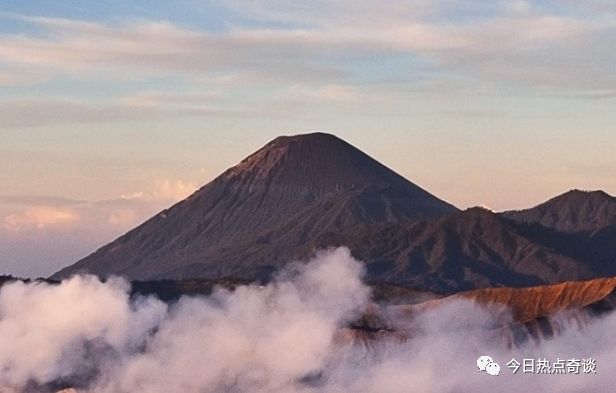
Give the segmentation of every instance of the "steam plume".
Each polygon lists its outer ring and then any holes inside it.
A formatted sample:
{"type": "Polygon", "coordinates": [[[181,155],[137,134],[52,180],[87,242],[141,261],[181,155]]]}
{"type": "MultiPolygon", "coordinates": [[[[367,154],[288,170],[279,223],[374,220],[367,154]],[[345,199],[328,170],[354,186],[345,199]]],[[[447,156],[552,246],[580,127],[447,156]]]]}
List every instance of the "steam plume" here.
{"type": "Polygon", "coordinates": [[[131,299],[128,284],[118,278],[103,283],[92,277],[74,277],[58,285],[13,283],[0,289],[0,392],[52,391],[69,382],[83,393],[207,393],[212,392],[279,393],[390,393],[507,392],[536,391],[547,392],[610,391],[616,367],[612,360],[616,354],[616,317],[607,316],[581,331],[572,328],[552,340],[511,350],[492,341],[496,321],[491,312],[470,301],[459,300],[426,310],[409,321],[389,321],[411,331],[408,341],[386,337],[370,346],[356,345],[346,346],[339,341],[340,330],[371,306],[369,289],[361,281],[363,265],[354,260],[346,248],[320,252],[313,261],[287,269],[273,282],[265,286],[249,285],[230,291],[218,288],[210,297],[185,297],[170,306],[152,297],[131,299]],[[513,357],[519,358],[594,357],[597,361],[597,374],[565,375],[514,375],[505,365],[513,357]],[[491,355],[502,367],[501,375],[494,377],[476,371],[475,360],[480,355],[491,355]]]}

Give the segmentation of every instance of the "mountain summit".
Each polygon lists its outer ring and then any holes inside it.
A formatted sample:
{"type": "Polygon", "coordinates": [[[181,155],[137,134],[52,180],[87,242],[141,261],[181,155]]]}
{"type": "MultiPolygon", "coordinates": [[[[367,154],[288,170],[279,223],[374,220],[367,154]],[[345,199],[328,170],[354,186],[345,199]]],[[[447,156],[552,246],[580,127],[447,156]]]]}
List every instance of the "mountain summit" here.
{"type": "Polygon", "coordinates": [[[236,166],[228,170],[221,176],[222,180],[236,184],[240,187],[252,191],[267,189],[270,193],[275,192],[288,196],[313,199],[328,193],[362,189],[392,189],[416,200],[414,208],[419,216],[430,216],[452,211],[452,206],[444,203],[346,142],[331,134],[318,132],[316,133],[278,137],[245,159],[236,166]]]}
{"type": "Polygon", "coordinates": [[[575,189],[555,197],[535,207],[525,210],[505,212],[505,216],[518,222],[535,223],[563,232],[574,233],[590,233],[616,224],[616,198],[602,191],[583,191],[575,189]]]}
{"type": "Polygon", "coordinates": [[[445,216],[458,210],[410,182],[346,142],[330,134],[313,133],[302,135],[278,137],[222,174],[183,201],[164,211],[87,257],[55,274],[52,278],[64,278],[74,273],[85,272],[102,276],[121,275],[131,279],[190,278],[198,277],[213,278],[228,276],[251,279],[264,279],[288,261],[309,256],[320,244],[316,241],[330,234],[347,233],[358,226],[412,221],[445,216]]]}

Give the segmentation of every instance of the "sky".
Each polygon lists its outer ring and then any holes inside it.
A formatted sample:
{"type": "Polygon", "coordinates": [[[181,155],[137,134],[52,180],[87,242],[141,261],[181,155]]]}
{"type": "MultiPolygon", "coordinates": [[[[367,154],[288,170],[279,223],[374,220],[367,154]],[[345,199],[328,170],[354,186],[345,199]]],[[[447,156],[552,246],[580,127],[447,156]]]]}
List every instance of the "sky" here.
{"type": "Polygon", "coordinates": [[[276,136],[316,131],[333,132],[427,190],[461,208],[479,205],[499,210],[530,207],[570,189],[601,189],[616,195],[616,50],[616,3],[607,0],[475,1],[471,0],[311,1],[192,1],[30,1],[4,0],[0,7],[0,273],[42,277],[81,258],[158,211],[183,198],[276,136]]]}

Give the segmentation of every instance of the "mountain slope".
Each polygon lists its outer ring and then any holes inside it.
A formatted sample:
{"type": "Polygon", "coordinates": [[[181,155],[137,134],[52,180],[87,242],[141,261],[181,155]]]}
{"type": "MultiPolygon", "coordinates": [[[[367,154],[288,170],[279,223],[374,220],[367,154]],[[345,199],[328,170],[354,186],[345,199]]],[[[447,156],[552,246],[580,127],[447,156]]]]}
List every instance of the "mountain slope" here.
{"type": "Polygon", "coordinates": [[[530,209],[505,212],[504,216],[516,221],[526,223],[536,223],[561,232],[576,233],[590,233],[612,225],[616,225],[616,198],[602,191],[588,191],[572,190],[530,209]]]}
{"type": "Polygon", "coordinates": [[[515,223],[482,208],[472,208],[441,219],[400,225],[396,224],[367,226],[353,234],[331,234],[321,241],[322,245],[336,246],[347,245],[357,258],[367,262],[369,277],[385,281],[442,293],[451,293],[471,289],[498,286],[520,287],[584,279],[598,276],[591,266],[546,245],[541,244],[526,233],[515,223]]]}
{"type": "Polygon", "coordinates": [[[118,274],[133,279],[214,277],[229,276],[252,279],[264,278],[283,264],[305,255],[312,247],[312,241],[324,232],[347,232],[359,225],[374,223],[391,223],[444,216],[457,211],[455,207],[431,195],[347,143],[332,135],[320,133],[277,138],[178,204],[158,214],[143,224],[75,264],[56,273],[52,278],[61,278],[77,272],[86,272],[104,276],[118,274]]]}
{"type": "Polygon", "coordinates": [[[349,329],[344,329],[344,341],[369,347],[375,340],[392,339],[396,341],[411,340],[418,330],[413,321],[424,313],[440,308],[445,308],[464,299],[470,300],[480,305],[492,318],[488,332],[484,320],[479,320],[476,326],[466,325],[465,330],[478,329],[490,345],[519,346],[531,340],[538,342],[550,338],[567,330],[584,328],[598,318],[612,312],[616,307],[616,277],[610,277],[585,281],[573,281],[552,285],[535,286],[524,288],[491,288],[468,291],[419,303],[389,305],[374,310],[372,314],[363,319],[371,322],[369,326],[353,326],[349,329]]]}

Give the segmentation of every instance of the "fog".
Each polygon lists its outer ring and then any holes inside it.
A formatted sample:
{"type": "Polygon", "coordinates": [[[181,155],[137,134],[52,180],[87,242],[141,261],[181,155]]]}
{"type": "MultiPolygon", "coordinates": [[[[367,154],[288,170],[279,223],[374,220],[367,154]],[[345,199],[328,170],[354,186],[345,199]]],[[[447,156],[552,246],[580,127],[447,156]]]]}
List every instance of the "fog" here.
{"type": "Polygon", "coordinates": [[[410,340],[401,340],[393,335],[383,334],[380,340],[350,340],[353,336],[345,327],[369,308],[374,309],[368,287],[362,283],[363,265],[352,258],[347,248],[319,252],[314,260],[286,268],[271,284],[241,286],[233,291],[218,289],[209,297],[185,297],[170,306],[152,297],[129,298],[130,285],[121,279],[111,279],[104,283],[93,277],[76,276],[57,285],[17,282],[5,285],[0,291],[0,392],[14,393],[58,390],[65,385],[75,386],[79,392],[98,393],[243,392],[370,393],[525,392],[608,392],[612,389],[616,367],[615,317],[610,315],[582,328],[571,326],[554,339],[509,350],[498,338],[494,328],[504,317],[469,301],[458,300],[427,308],[410,319],[399,319],[391,314],[389,323],[412,331],[410,340]],[[514,374],[505,364],[515,356],[520,362],[524,358],[596,358],[597,374],[559,375],[514,374]],[[489,355],[502,367],[499,377],[477,371],[476,360],[479,355],[489,355]]]}

